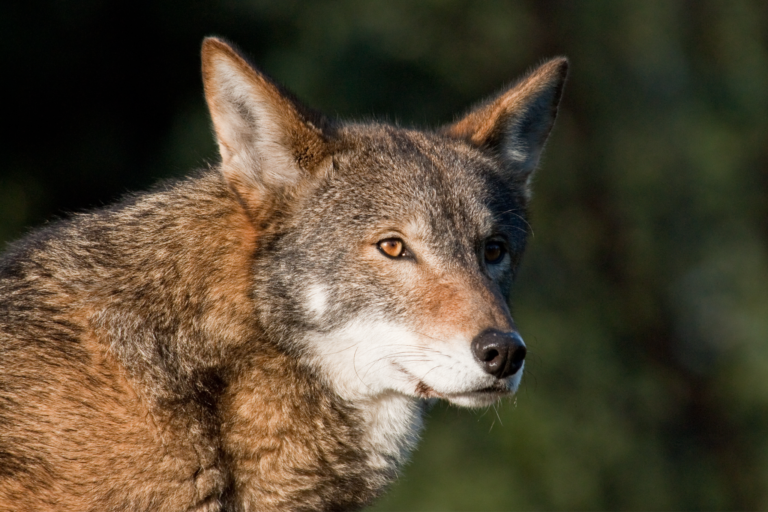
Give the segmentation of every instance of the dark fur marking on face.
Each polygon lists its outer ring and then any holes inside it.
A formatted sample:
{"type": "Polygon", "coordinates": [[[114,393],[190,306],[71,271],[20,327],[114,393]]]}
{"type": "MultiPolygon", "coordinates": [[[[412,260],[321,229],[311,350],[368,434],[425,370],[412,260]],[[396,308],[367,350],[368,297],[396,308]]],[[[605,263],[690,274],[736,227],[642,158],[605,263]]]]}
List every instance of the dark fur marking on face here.
{"type": "Polygon", "coordinates": [[[419,381],[416,386],[416,393],[420,396],[426,398],[434,398],[437,396],[433,389],[424,383],[419,381]]]}

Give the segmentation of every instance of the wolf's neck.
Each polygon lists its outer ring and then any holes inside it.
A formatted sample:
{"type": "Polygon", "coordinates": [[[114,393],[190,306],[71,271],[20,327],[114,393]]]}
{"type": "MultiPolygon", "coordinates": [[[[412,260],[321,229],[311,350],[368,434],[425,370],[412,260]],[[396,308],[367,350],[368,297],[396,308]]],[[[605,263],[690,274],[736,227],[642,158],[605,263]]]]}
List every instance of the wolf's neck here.
{"type": "Polygon", "coordinates": [[[418,439],[423,425],[423,413],[425,405],[422,401],[393,392],[388,392],[373,398],[360,401],[354,405],[360,410],[364,424],[364,433],[363,440],[368,446],[371,456],[371,463],[377,468],[395,471],[406,462],[418,439]]]}
{"type": "Polygon", "coordinates": [[[259,503],[259,510],[286,510],[290,509],[325,510],[357,509],[370,502],[393,480],[399,467],[406,460],[421,427],[422,406],[417,400],[393,393],[353,401],[343,400],[294,359],[268,343],[263,343],[250,353],[224,393],[220,408],[222,445],[238,498],[243,503],[259,503]]]}

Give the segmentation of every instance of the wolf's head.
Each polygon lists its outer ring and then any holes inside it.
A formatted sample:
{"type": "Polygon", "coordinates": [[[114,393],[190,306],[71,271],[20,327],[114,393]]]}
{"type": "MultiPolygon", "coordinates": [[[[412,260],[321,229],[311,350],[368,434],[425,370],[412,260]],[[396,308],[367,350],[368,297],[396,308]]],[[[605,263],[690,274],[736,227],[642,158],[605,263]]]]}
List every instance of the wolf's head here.
{"type": "Polygon", "coordinates": [[[203,46],[203,70],[206,94],[222,158],[221,171],[260,232],[254,267],[254,297],[265,334],[305,362],[341,396],[353,400],[394,392],[421,398],[443,398],[458,405],[483,406],[517,390],[527,351],[508,310],[507,299],[528,231],[526,213],[531,177],[555,118],[567,68],[566,59],[553,59],[520,80],[517,84],[444,129],[434,132],[413,131],[380,124],[347,124],[332,122],[306,107],[248,63],[226,43],[210,37],[203,46]]]}

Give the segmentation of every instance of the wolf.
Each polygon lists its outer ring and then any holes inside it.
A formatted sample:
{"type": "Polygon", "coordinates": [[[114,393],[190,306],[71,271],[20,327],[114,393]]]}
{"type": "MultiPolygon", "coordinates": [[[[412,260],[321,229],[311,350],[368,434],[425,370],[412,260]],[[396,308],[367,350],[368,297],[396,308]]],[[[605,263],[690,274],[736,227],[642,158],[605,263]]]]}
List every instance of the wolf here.
{"type": "Polygon", "coordinates": [[[392,481],[416,444],[426,404],[441,399],[465,407],[484,407],[517,391],[527,349],[509,313],[508,296],[527,238],[531,178],[557,113],[568,66],[566,58],[551,59],[447,127],[421,131],[379,123],[348,123],[330,119],[309,108],[249,63],[231,44],[208,37],[201,48],[204,89],[222,162],[190,177],[38,229],[10,247],[0,261],[0,509],[7,511],[306,511],[359,509],[372,501],[392,481]]]}

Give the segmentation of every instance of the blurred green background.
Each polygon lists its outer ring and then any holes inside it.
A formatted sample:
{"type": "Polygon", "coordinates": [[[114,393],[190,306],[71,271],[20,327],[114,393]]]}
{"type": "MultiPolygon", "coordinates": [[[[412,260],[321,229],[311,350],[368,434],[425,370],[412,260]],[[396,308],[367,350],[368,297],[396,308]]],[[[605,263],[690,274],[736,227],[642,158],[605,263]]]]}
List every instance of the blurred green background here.
{"type": "Polygon", "coordinates": [[[765,0],[511,1],[365,0],[313,1],[205,0],[169,1],[45,0],[0,3],[0,26],[3,97],[0,180],[0,242],[6,243],[48,219],[113,201],[122,194],[216,161],[216,154],[202,94],[198,53],[203,35],[218,34],[236,42],[259,65],[310,104],[332,115],[355,119],[382,118],[405,125],[438,126],[545,58],[563,53],[572,61],[562,109],[537,177],[532,215],[534,234],[513,297],[513,311],[530,350],[522,389],[515,402],[475,413],[439,405],[430,414],[424,438],[410,465],[375,510],[642,510],[768,509],[768,5],[765,0]]]}

